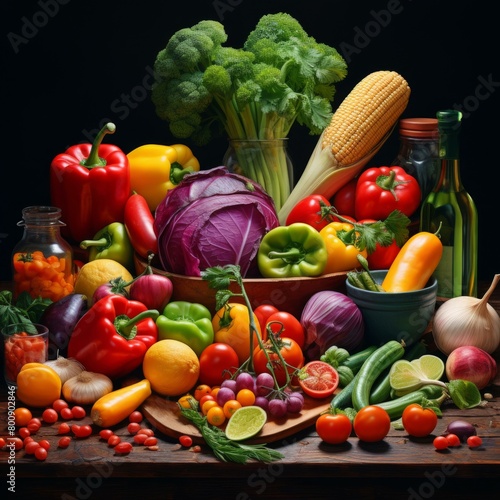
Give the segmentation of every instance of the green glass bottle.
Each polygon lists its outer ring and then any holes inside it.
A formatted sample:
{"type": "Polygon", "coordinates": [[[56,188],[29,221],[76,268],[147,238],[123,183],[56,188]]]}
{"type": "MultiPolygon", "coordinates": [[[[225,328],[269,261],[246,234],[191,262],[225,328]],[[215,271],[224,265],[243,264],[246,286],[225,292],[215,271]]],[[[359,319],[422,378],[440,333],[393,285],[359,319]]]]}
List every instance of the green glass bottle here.
{"type": "Polygon", "coordinates": [[[439,136],[439,143],[440,175],[435,186],[422,203],[420,217],[420,230],[435,233],[441,223],[440,235],[443,245],[443,255],[434,275],[438,281],[438,296],[445,298],[460,296],[477,296],[478,225],[478,215],[474,201],[464,187],[461,180],[460,171],[459,137],[462,115],[458,110],[444,110],[437,113],[439,136]]]}

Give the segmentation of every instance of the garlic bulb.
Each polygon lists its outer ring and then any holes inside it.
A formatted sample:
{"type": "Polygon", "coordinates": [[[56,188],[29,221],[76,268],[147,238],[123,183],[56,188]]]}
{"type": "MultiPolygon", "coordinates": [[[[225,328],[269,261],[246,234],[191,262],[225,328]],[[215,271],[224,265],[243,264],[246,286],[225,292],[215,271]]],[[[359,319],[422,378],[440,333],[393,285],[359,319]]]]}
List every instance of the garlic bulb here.
{"type": "Polygon", "coordinates": [[[500,346],[500,317],[496,310],[490,305],[488,301],[500,279],[500,274],[496,274],[489,289],[481,299],[467,296],[454,297],[443,303],[436,311],[433,321],[433,334],[436,345],[441,352],[448,356],[456,347],[467,346],[475,346],[491,354],[500,346]]]}
{"type": "Polygon", "coordinates": [[[83,365],[75,359],[71,358],[64,358],[63,356],[59,356],[54,360],[47,360],[44,364],[50,367],[55,370],[58,374],[63,384],[69,379],[81,373],[84,369],[83,365]]]}
{"type": "Polygon", "coordinates": [[[82,371],[82,372],[66,381],[62,387],[62,394],[67,401],[83,405],[95,403],[99,398],[107,394],[113,390],[113,384],[111,379],[104,374],[82,371]]]}

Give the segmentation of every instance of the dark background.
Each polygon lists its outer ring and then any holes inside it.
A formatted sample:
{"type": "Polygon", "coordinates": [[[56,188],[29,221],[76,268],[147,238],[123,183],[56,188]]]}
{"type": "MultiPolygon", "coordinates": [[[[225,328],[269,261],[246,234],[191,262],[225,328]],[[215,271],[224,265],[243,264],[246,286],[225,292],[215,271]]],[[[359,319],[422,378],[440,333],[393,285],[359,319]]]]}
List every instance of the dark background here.
{"type": "MultiPolygon", "coordinates": [[[[348,75],[337,87],[334,109],[361,78],[373,71],[384,69],[397,71],[407,79],[413,93],[403,117],[434,116],[437,110],[460,106],[464,114],[461,139],[462,180],[478,206],[480,224],[479,277],[489,281],[498,269],[496,252],[491,241],[497,232],[498,178],[498,125],[496,121],[499,100],[500,74],[498,70],[498,25],[490,3],[476,2],[397,0],[358,1],[234,0],[176,2],[145,0],[140,2],[57,0],[22,1],[6,0],[1,4],[2,66],[2,139],[1,170],[0,279],[10,279],[10,255],[15,244],[22,237],[22,229],[16,226],[24,206],[50,204],[49,169],[51,159],[72,144],[90,141],[104,121],[114,121],[118,131],[107,139],[127,152],[145,143],[170,144],[182,141],[191,146],[204,169],[220,165],[226,146],[225,139],[216,140],[202,149],[170,136],[167,124],[157,117],[147,89],[152,81],[151,72],[156,56],[174,32],[204,19],[214,19],[223,23],[229,36],[228,45],[239,47],[262,15],[284,10],[298,19],[309,34],[340,51],[348,63],[348,75]]],[[[296,123],[290,135],[289,151],[299,174],[318,139],[296,123]]],[[[399,143],[396,131],[372,161],[373,165],[387,164],[395,157],[399,143]]]]}

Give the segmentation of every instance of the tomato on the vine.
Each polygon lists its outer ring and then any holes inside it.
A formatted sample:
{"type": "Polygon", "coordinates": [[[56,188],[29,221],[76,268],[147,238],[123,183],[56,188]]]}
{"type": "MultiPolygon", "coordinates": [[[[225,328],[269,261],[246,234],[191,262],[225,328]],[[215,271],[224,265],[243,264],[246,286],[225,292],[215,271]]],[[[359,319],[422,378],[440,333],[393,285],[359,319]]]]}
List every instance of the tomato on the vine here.
{"type": "Polygon", "coordinates": [[[355,416],[353,423],[354,432],[361,441],[368,442],[375,442],[384,439],[387,435],[390,429],[391,422],[390,417],[386,410],[376,405],[369,405],[360,409],[355,416]]]}
{"type": "Polygon", "coordinates": [[[436,413],[430,408],[425,408],[420,405],[415,403],[407,406],[402,413],[402,423],[405,430],[410,436],[419,437],[424,437],[429,435],[436,427],[438,420],[436,413]]]}
{"type": "Polygon", "coordinates": [[[332,444],[340,444],[346,442],[352,431],[352,424],[350,419],[344,414],[325,413],[320,415],[316,421],[316,430],[320,438],[327,443],[332,444]]]}
{"type": "MultiPolygon", "coordinates": [[[[286,369],[290,376],[304,365],[304,358],[303,351],[295,340],[285,337],[281,337],[278,341],[280,344],[280,353],[286,364],[286,369]]],[[[270,358],[275,376],[280,386],[286,384],[286,371],[279,358],[278,354],[273,351],[270,347],[265,347],[270,358]]],[[[253,355],[253,363],[256,374],[265,373],[272,373],[267,366],[267,359],[265,351],[258,346],[255,349],[253,355]]]]}
{"type": "Polygon", "coordinates": [[[266,328],[268,327],[276,334],[280,333],[281,336],[293,339],[299,345],[302,350],[305,343],[305,329],[298,319],[291,313],[284,311],[278,311],[267,318],[266,328]]]}
{"type": "Polygon", "coordinates": [[[261,304],[254,309],[254,313],[258,320],[261,330],[261,335],[264,335],[266,328],[268,318],[273,314],[279,312],[278,308],[270,304],[261,304]]]}
{"type": "Polygon", "coordinates": [[[199,381],[200,384],[205,384],[212,387],[221,385],[224,380],[230,378],[232,374],[236,371],[239,365],[239,359],[235,349],[228,344],[221,342],[216,342],[207,346],[202,352],[199,359],[200,366],[199,381]]]}
{"type": "Polygon", "coordinates": [[[331,215],[334,210],[328,199],[320,194],[314,194],[305,197],[296,204],[292,208],[287,217],[286,222],[287,226],[298,222],[305,223],[310,225],[319,231],[320,230],[331,222],[331,215]]]}

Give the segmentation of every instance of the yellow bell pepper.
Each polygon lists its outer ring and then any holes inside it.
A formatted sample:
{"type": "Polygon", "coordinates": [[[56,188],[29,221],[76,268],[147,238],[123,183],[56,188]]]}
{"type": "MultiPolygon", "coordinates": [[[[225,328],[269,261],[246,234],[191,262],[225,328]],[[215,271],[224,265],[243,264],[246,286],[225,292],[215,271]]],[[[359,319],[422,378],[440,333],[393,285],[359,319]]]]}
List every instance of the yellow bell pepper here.
{"type": "Polygon", "coordinates": [[[43,407],[51,405],[57,399],[61,397],[62,382],[57,372],[49,366],[42,363],[33,362],[23,365],[17,377],[17,388],[16,397],[22,402],[29,406],[36,407],[43,407]]]}
{"type": "Polygon", "coordinates": [[[366,250],[360,251],[359,248],[350,242],[354,240],[353,236],[354,226],[351,224],[343,222],[331,222],[319,232],[325,242],[327,249],[327,262],[324,273],[332,273],[348,271],[359,267],[359,262],[356,255],[360,254],[366,258],[368,254],[366,250]]]}
{"type": "Polygon", "coordinates": [[[190,148],[182,144],[167,145],[147,144],[133,150],[127,154],[130,167],[130,173],[131,189],[145,198],[151,211],[154,212],[169,190],[173,189],[182,179],[186,175],[200,169],[200,165],[190,148]]]}

